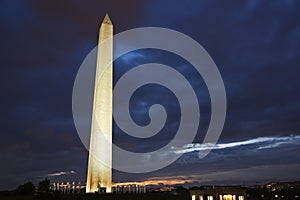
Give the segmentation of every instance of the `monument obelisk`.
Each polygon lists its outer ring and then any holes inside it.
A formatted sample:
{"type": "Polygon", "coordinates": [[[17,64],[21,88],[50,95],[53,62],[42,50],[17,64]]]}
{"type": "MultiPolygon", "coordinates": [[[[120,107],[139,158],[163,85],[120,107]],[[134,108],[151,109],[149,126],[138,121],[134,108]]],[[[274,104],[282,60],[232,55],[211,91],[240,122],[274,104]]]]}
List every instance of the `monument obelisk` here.
{"type": "Polygon", "coordinates": [[[112,106],[113,73],[112,58],[113,60],[113,40],[112,42],[113,32],[113,25],[107,13],[100,27],[97,57],[96,73],[95,77],[94,96],[92,116],[89,157],[86,190],[87,193],[91,193],[98,192],[100,188],[105,188],[107,192],[111,192],[112,178],[112,106]],[[101,45],[106,39],[111,39],[105,42],[105,45],[101,45]],[[103,141],[103,133],[107,141],[103,141]]]}

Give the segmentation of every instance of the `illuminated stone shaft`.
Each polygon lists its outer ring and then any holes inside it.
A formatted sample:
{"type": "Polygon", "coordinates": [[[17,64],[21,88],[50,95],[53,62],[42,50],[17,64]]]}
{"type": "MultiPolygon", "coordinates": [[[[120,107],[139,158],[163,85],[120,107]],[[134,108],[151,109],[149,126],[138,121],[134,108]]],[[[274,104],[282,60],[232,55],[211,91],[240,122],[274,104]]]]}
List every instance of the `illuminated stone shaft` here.
{"type": "Polygon", "coordinates": [[[113,68],[112,64],[113,54],[113,41],[111,40],[105,45],[101,45],[105,40],[113,37],[113,25],[107,13],[100,27],[96,69],[94,95],[91,130],[88,169],[86,192],[91,193],[99,191],[100,187],[106,188],[106,192],[111,192],[112,180],[112,108],[112,100],[113,78],[113,68]],[[107,140],[108,141],[104,141],[100,131],[101,130],[107,140]],[[112,63],[108,66],[105,66],[105,63],[112,63]],[[103,76],[99,76],[103,73],[103,76]],[[102,137],[102,139],[98,139],[102,137]]]}

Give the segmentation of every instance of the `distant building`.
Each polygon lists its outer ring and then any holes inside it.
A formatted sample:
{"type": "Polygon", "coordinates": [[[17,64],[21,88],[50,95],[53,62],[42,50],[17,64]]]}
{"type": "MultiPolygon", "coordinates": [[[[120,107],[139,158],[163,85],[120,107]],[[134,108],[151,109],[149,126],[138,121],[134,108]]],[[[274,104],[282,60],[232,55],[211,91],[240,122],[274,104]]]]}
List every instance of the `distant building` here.
{"type": "Polygon", "coordinates": [[[296,182],[272,182],[265,185],[263,186],[269,190],[267,191],[272,191],[272,192],[277,190],[288,189],[300,189],[300,182],[294,181],[296,182]]]}
{"type": "Polygon", "coordinates": [[[246,200],[246,189],[239,186],[211,186],[207,187],[194,187],[189,190],[190,194],[192,200],[246,200]]]}

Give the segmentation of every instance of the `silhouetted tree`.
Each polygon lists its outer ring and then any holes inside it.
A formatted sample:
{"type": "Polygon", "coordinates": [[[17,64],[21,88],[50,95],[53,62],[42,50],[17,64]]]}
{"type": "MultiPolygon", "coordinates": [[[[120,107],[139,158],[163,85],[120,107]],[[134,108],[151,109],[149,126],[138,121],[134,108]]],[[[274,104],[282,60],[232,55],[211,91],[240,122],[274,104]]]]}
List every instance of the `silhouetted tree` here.
{"type": "Polygon", "coordinates": [[[36,195],[39,200],[46,200],[51,199],[51,193],[50,184],[50,180],[46,178],[45,179],[39,182],[37,190],[37,195],[36,195]]]}
{"type": "Polygon", "coordinates": [[[35,187],[33,183],[32,182],[28,182],[24,184],[19,186],[18,187],[15,192],[18,194],[25,195],[33,195],[35,191],[35,187]]]}
{"type": "Polygon", "coordinates": [[[190,195],[188,190],[185,188],[181,186],[180,186],[176,188],[176,192],[178,196],[180,196],[181,199],[190,199],[190,195]]]}

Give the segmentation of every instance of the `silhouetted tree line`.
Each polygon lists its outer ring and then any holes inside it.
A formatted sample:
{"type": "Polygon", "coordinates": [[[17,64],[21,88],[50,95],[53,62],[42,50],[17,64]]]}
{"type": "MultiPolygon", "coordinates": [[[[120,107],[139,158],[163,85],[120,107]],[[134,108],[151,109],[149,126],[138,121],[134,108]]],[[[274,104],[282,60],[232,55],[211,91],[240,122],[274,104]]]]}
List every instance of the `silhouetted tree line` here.
{"type": "Polygon", "coordinates": [[[96,194],[98,193],[92,194],[60,194],[59,192],[55,192],[51,189],[50,180],[46,178],[40,182],[36,188],[32,182],[28,182],[24,184],[19,186],[16,190],[10,192],[3,195],[3,192],[0,192],[0,199],[2,200],[2,196],[6,200],[16,199],[21,200],[141,200],[139,199],[148,200],[190,200],[190,198],[188,190],[182,187],[178,187],[175,191],[171,192],[157,192],[141,194],[135,194],[131,193],[125,194],[96,194]]]}
{"type": "MultiPolygon", "coordinates": [[[[21,185],[14,191],[0,191],[0,199],[9,200],[13,199],[26,200],[72,200],[113,200],[141,200],[139,199],[148,200],[161,200],[159,199],[168,200],[191,200],[189,192],[186,188],[182,187],[177,187],[175,191],[169,192],[155,192],[143,194],[131,194],[133,193],[125,194],[61,194],[61,196],[59,192],[55,192],[51,190],[50,180],[46,178],[38,183],[37,188],[32,182],[28,182],[21,185]]],[[[273,190],[268,189],[264,186],[265,187],[251,188],[247,188],[247,200],[277,200],[282,199],[291,200],[300,199],[300,186],[290,187],[284,187],[279,189],[273,190]]]]}
{"type": "Polygon", "coordinates": [[[31,182],[27,182],[17,187],[18,188],[12,191],[2,191],[0,194],[0,198],[1,200],[1,196],[12,197],[17,195],[24,196],[29,196],[33,197],[29,199],[42,200],[58,199],[57,198],[57,194],[53,192],[50,188],[50,180],[46,178],[45,179],[39,182],[37,187],[31,182]]]}

